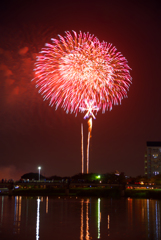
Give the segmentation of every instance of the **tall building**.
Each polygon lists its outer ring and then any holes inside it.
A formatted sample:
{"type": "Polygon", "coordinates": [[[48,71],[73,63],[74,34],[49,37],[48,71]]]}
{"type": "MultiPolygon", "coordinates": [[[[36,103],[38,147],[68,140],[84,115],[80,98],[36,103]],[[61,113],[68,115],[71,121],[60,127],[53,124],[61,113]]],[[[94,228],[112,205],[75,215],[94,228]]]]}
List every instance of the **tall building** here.
{"type": "Polygon", "coordinates": [[[161,174],[161,142],[147,142],[147,148],[145,156],[145,163],[144,161],[145,167],[145,175],[149,177],[148,178],[152,177],[156,175],[161,174]]]}

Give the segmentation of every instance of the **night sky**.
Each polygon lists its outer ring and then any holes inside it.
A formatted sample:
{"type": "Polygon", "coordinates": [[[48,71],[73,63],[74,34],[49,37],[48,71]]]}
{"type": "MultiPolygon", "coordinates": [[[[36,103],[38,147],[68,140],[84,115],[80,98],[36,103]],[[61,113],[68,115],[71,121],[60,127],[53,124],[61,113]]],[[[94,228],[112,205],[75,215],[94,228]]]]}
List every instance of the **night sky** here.
{"type": "Polygon", "coordinates": [[[30,81],[34,78],[34,64],[36,55],[46,43],[50,41],[51,37],[55,37],[59,34],[65,36],[64,32],[73,30],[77,31],[88,32],[97,36],[99,40],[112,43],[126,58],[131,69],[132,82],[128,94],[128,98],[123,99],[121,105],[113,106],[112,111],[108,111],[104,114],[99,111],[94,121],[90,149],[90,172],[104,173],[118,171],[130,176],[144,175],[144,156],[146,148],[146,141],[161,141],[161,79],[160,75],[161,37],[161,7],[158,1],[129,0],[125,1],[102,0],[96,1],[92,0],[72,1],[44,1],[30,0],[26,1],[15,0],[2,2],[0,8],[0,179],[4,178],[17,180],[26,172],[37,172],[38,165],[42,167],[41,173],[48,177],[53,175],[70,176],[81,172],[81,122],[84,126],[84,146],[86,150],[88,128],[87,121],[83,119],[84,114],[79,113],[77,117],[73,114],[66,114],[62,108],[55,109],[48,106],[49,102],[45,103],[35,87],[35,83],[30,81]]]}

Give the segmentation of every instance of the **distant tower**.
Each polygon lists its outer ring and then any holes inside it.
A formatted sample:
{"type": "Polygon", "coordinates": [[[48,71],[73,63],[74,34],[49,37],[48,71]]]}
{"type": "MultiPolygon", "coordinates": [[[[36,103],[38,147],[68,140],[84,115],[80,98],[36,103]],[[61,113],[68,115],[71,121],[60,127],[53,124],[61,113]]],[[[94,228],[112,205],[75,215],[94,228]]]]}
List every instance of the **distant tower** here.
{"type": "Polygon", "coordinates": [[[147,177],[149,178],[156,175],[161,174],[161,142],[147,142],[147,147],[145,156],[144,167],[145,176],[149,176],[147,177]]]}

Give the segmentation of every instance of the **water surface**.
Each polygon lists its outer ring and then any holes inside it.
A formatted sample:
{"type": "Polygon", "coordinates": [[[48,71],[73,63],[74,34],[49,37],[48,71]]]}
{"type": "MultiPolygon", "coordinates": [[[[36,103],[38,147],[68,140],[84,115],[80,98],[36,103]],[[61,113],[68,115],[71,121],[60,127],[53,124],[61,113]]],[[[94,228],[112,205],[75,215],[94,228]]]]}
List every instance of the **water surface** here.
{"type": "Polygon", "coordinates": [[[0,196],[0,239],[5,240],[48,240],[52,239],[59,240],[93,240],[97,239],[116,240],[147,240],[160,240],[161,238],[160,220],[161,212],[161,201],[157,200],[141,199],[112,199],[100,198],[54,197],[24,197],[18,196],[12,197],[4,196],[0,196]]]}

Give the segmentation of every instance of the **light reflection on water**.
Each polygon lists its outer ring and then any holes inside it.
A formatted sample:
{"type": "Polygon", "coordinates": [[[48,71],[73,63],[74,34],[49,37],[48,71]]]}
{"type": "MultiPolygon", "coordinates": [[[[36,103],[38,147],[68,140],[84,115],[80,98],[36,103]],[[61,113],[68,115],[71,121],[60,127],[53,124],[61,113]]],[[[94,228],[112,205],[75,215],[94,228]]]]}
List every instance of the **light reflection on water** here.
{"type": "Polygon", "coordinates": [[[84,236],[83,227],[84,222],[83,224],[83,214],[84,216],[83,211],[83,207],[84,201],[82,198],[81,203],[81,222],[80,235],[80,240],[83,240],[84,236]]]}
{"type": "Polygon", "coordinates": [[[10,198],[6,196],[0,196],[0,239],[4,239],[8,240],[12,239],[21,240],[19,239],[28,240],[43,240],[47,239],[66,240],[70,239],[71,240],[109,239],[120,240],[122,239],[127,240],[131,239],[160,240],[161,236],[160,220],[161,214],[161,201],[157,200],[141,199],[122,199],[88,198],[77,198],[73,197],[67,198],[60,197],[56,198],[48,197],[25,197],[17,196],[10,198]]]}
{"type": "Polygon", "coordinates": [[[100,198],[98,198],[98,237],[96,238],[100,239],[100,226],[101,218],[100,205],[100,198]]]}
{"type": "Polygon", "coordinates": [[[89,240],[89,223],[88,210],[89,199],[87,199],[86,204],[86,235],[85,239],[88,240],[89,240]]]}
{"type": "Polygon", "coordinates": [[[36,240],[40,239],[39,238],[39,232],[40,218],[40,200],[38,196],[37,203],[37,213],[36,226],[36,240]]]}
{"type": "Polygon", "coordinates": [[[14,214],[14,224],[13,222],[14,226],[14,233],[16,234],[20,232],[21,216],[21,205],[22,197],[20,196],[18,197],[17,195],[15,198],[14,214]]]}
{"type": "Polygon", "coordinates": [[[1,203],[2,201],[1,206],[1,222],[0,226],[2,226],[3,216],[3,208],[4,200],[4,196],[2,196],[2,198],[1,203]]]}
{"type": "Polygon", "coordinates": [[[108,215],[107,220],[107,226],[108,232],[108,236],[110,236],[110,230],[109,232],[110,228],[110,215],[108,215]]]}

